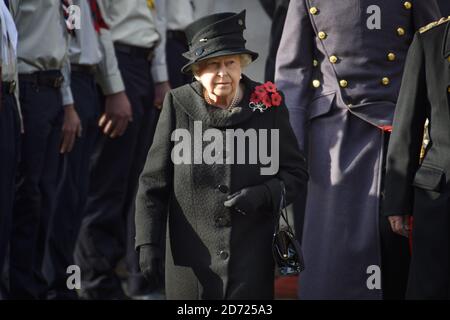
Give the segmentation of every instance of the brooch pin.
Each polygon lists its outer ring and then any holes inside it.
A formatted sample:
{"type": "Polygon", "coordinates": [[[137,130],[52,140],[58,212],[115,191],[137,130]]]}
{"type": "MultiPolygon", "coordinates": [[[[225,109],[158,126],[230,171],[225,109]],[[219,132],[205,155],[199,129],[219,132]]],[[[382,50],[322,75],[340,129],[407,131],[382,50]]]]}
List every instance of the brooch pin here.
{"type": "Polygon", "coordinates": [[[272,107],[276,107],[281,106],[282,98],[277,89],[275,84],[269,81],[262,85],[255,87],[255,91],[251,94],[249,107],[251,108],[253,112],[257,111],[263,112],[272,107]]]}

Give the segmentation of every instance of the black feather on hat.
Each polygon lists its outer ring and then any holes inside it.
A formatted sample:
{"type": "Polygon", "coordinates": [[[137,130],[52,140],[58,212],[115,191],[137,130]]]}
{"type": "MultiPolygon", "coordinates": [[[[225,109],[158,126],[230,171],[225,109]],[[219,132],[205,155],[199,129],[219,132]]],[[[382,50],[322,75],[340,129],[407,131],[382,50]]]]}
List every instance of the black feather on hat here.
{"type": "Polygon", "coordinates": [[[243,32],[245,29],[245,17],[246,11],[244,10],[238,14],[229,12],[210,15],[202,18],[188,25],[185,31],[189,44],[189,51],[182,55],[190,61],[180,70],[184,73],[190,73],[192,65],[206,59],[227,55],[244,54],[249,54],[253,61],[257,59],[258,54],[245,48],[246,41],[243,36],[243,32]]]}

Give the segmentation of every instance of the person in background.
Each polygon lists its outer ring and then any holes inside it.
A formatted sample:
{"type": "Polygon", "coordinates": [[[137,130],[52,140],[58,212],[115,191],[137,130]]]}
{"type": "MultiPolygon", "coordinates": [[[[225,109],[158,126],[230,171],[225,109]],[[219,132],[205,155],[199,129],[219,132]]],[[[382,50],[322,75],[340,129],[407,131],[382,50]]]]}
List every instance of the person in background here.
{"type": "MultiPolygon", "coordinates": [[[[0,1],[0,73],[1,77],[0,90],[0,284],[2,281],[2,272],[7,255],[12,225],[15,182],[15,177],[17,166],[19,159],[20,137],[20,121],[18,102],[16,98],[17,90],[17,31],[12,17],[9,11],[9,2],[0,1]]],[[[7,293],[5,288],[0,287],[0,299],[7,298],[7,293]]]]}
{"type": "Polygon", "coordinates": [[[272,21],[272,24],[270,34],[269,48],[268,55],[266,63],[265,76],[265,80],[274,82],[275,78],[275,71],[276,57],[279,45],[282,35],[285,21],[289,4],[289,0],[260,0],[260,2],[265,11],[272,21]]]}
{"type": "Polygon", "coordinates": [[[300,299],[403,299],[406,287],[409,261],[408,239],[391,232],[389,220],[382,213],[381,202],[383,191],[385,157],[407,51],[417,29],[441,16],[436,0],[394,1],[344,0],[339,2],[324,0],[291,0],[277,57],[276,84],[286,93],[286,103],[290,112],[290,120],[301,149],[305,151],[309,165],[310,179],[308,186],[302,244],[307,267],[300,277],[299,294],[300,299]]]}
{"type": "Polygon", "coordinates": [[[24,133],[22,137],[21,152],[21,160],[19,165],[13,219],[13,226],[10,245],[9,274],[10,295],[11,299],[42,299],[46,297],[47,286],[42,271],[49,222],[56,200],[57,177],[60,153],[70,152],[77,134],[81,133],[81,124],[75,108],[70,86],[70,66],[68,58],[68,44],[69,34],[72,30],[67,22],[66,10],[70,5],[70,1],[40,0],[22,0],[20,1],[9,1],[10,9],[18,30],[18,64],[20,95],[20,103],[23,116],[24,133]]]}
{"type": "MultiPolygon", "coordinates": [[[[70,290],[67,286],[67,267],[75,264],[73,254],[85,207],[89,184],[89,168],[90,160],[99,131],[98,123],[100,116],[100,99],[96,86],[96,78],[104,96],[103,102],[106,116],[114,123],[122,121],[114,109],[129,109],[130,105],[118,66],[110,33],[107,26],[102,17],[96,0],[74,0],[73,4],[80,7],[81,28],[73,31],[73,35],[70,39],[69,56],[71,67],[71,86],[77,112],[81,122],[82,131],[80,137],[72,142],[74,146],[71,153],[63,156],[63,162],[57,195],[57,200],[50,224],[46,258],[44,264],[44,273],[49,284],[48,299],[77,299],[78,295],[75,290],[70,290]]],[[[116,134],[121,135],[122,131],[116,134]]]]}
{"type": "Polygon", "coordinates": [[[82,285],[81,296],[86,299],[124,299],[128,296],[134,297],[147,295],[156,289],[144,279],[139,270],[137,255],[133,249],[134,227],[134,201],[139,175],[144,165],[147,152],[152,142],[154,129],[164,96],[169,88],[164,48],[159,46],[163,34],[159,33],[149,5],[153,8],[154,3],[140,0],[123,1],[119,0],[98,0],[103,19],[110,30],[120,71],[131,106],[118,101],[113,105],[105,104],[105,109],[100,119],[103,133],[94,150],[90,186],[82,224],[75,252],[75,261],[82,271],[82,285]],[[121,280],[116,272],[116,268],[125,256],[127,261],[127,296],[122,288],[121,280]],[[110,115],[117,115],[116,120],[110,115]]]}
{"type": "Polygon", "coordinates": [[[450,88],[449,84],[450,48],[450,17],[435,22],[423,28],[416,35],[409,51],[394,120],[394,128],[388,151],[384,213],[389,217],[393,232],[402,235],[409,235],[410,215],[414,218],[412,226],[412,253],[406,299],[419,299],[450,300],[450,244],[449,240],[450,230],[449,189],[450,151],[449,147],[450,127],[449,115],[450,102],[449,98],[450,88]],[[422,157],[420,156],[424,131],[424,126],[427,119],[430,140],[422,157]]]}

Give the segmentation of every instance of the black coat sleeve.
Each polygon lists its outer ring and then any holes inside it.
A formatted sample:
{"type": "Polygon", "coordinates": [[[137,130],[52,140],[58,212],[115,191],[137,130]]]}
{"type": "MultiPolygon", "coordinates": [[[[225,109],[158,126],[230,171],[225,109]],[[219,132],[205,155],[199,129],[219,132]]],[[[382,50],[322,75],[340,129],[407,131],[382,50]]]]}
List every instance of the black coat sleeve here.
{"type": "Polygon", "coordinates": [[[276,110],[275,128],[279,129],[279,170],[275,178],[268,180],[265,184],[270,190],[272,200],[273,212],[276,212],[279,208],[281,197],[281,185],[279,180],[283,181],[286,191],[286,203],[290,204],[298,197],[301,192],[302,188],[306,188],[306,184],[309,178],[307,170],[306,158],[299,148],[296,137],[290,124],[289,119],[289,113],[286,106],[283,102],[276,110]]]}
{"type": "Polygon", "coordinates": [[[420,152],[423,140],[424,126],[426,119],[426,111],[429,106],[429,102],[427,96],[427,92],[424,51],[422,41],[419,33],[416,34],[408,53],[402,83],[394,117],[393,126],[393,130],[388,149],[385,191],[384,211],[385,215],[407,215],[412,214],[413,194],[413,190],[412,183],[420,161],[420,152]]]}
{"type": "Polygon", "coordinates": [[[135,244],[136,248],[146,244],[161,245],[162,235],[166,225],[169,199],[173,189],[173,163],[171,159],[171,154],[173,146],[171,139],[172,132],[175,128],[175,122],[174,107],[171,93],[168,93],[165,99],[159,120],[157,126],[153,143],[148,154],[145,166],[139,180],[139,186],[136,201],[135,221],[136,225],[136,240],[135,244]]]}

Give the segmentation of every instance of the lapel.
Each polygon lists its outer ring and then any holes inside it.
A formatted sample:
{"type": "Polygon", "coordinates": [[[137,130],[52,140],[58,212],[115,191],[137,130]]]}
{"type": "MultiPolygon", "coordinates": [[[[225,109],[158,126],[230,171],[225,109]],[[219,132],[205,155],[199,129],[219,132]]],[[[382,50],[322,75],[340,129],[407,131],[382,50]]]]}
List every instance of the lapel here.
{"type": "Polygon", "coordinates": [[[200,82],[196,81],[186,86],[181,90],[173,94],[175,104],[189,116],[194,121],[202,121],[204,127],[208,127],[223,128],[236,126],[248,120],[252,117],[253,113],[249,106],[251,93],[258,84],[254,82],[244,75],[241,81],[244,85],[244,94],[243,98],[236,108],[234,108],[232,112],[214,107],[207,104],[203,96],[203,87],[200,82]]]}

